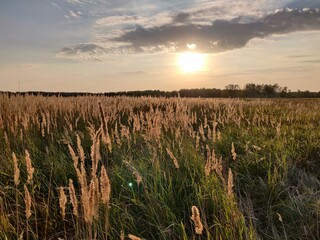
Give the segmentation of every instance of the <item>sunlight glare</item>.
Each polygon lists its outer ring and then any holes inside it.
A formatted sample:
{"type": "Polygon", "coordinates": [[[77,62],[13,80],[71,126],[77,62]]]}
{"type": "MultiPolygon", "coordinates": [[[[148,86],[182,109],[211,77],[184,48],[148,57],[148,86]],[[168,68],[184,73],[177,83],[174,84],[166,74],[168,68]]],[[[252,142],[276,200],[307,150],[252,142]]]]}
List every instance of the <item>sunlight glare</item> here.
{"type": "Polygon", "coordinates": [[[202,70],[204,65],[205,59],[204,55],[202,54],[187,52],[185,52],[180,54],[178,60],[178,64],[183,72],[185,73],[189,73],[196,72],[202,70]]]}

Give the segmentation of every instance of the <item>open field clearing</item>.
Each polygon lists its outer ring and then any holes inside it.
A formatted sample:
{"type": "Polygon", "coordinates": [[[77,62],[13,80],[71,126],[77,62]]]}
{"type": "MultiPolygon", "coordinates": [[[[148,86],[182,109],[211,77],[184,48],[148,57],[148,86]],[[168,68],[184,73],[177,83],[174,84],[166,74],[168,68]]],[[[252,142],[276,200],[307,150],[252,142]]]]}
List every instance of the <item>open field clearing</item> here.
{"type": "Polygon", "coordinates": [[[0,97],[0,239],[172,239],[320,239],[320,100],[241,99],[222,99],[99,97],[73,97],[9,96],[3,93],[0,97]]]}

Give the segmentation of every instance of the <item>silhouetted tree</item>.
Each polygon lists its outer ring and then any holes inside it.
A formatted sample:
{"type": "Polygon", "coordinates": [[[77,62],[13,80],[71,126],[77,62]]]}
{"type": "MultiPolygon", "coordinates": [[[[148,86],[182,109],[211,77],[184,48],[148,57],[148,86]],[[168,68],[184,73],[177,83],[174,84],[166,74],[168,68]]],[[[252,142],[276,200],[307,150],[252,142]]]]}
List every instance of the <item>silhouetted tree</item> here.
{"type": "Polygon", "coordinates": [[[183,89],[176,91],[145,90],[143,91],[132,91],[110,92],[105,93],[63,92],[0,92],[1,93],[8,94],[9,98],[12,95],[29,95],[52,96],[70,97],[81,96],[112,96],[110,97],[119,96],[126,96],[139,97],[143,96],[162,97],[186,97],[219,98],[239,98],[243,97],[258,98],[272,97],[291,98],[320,98],[320,91],[318,92],[303,91],[299,90],[295,92],[290,91],[287,87],[281,87],[277,84],[261,84],[247,83],[242,90],[238,85],[234,84],[230,84],[226,86],[224,90],[215,88],[209,89],[210,88],[183,89]]]}

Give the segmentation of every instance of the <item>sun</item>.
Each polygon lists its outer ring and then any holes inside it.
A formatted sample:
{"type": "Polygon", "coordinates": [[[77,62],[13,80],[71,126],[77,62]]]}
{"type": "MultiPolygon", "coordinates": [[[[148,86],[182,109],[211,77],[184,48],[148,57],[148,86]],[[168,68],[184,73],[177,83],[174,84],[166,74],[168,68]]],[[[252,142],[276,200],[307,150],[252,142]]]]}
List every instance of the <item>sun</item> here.
{"type": "Polygon", "coordinates": [[[178,64],[183,72],[186,73],[191,73],[199,71],[203,69],[205,61],[205,56],[202,54],[195,53],[189,52],[183,52],[185,53],[181,53],[178,58],[178,64]]]}

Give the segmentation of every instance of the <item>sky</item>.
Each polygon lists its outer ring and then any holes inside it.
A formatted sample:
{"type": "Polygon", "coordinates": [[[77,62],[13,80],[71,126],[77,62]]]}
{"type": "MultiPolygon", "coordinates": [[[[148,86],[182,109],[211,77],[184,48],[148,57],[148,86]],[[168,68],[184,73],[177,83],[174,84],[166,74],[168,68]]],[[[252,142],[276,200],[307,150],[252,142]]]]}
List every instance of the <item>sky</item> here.
{"type": "Polygon", "coordinates": [[[278,84],[294,91],[301,90],[320,91],[320,0],[197,0],[45,0],[0,0],[0,91],[25,91],[104,92],[156,89],[163,90],[177,90],[185,88],[223,88],[229,84],[237,84],[241,87],[248,83],[265,84],[278,84]]]}

